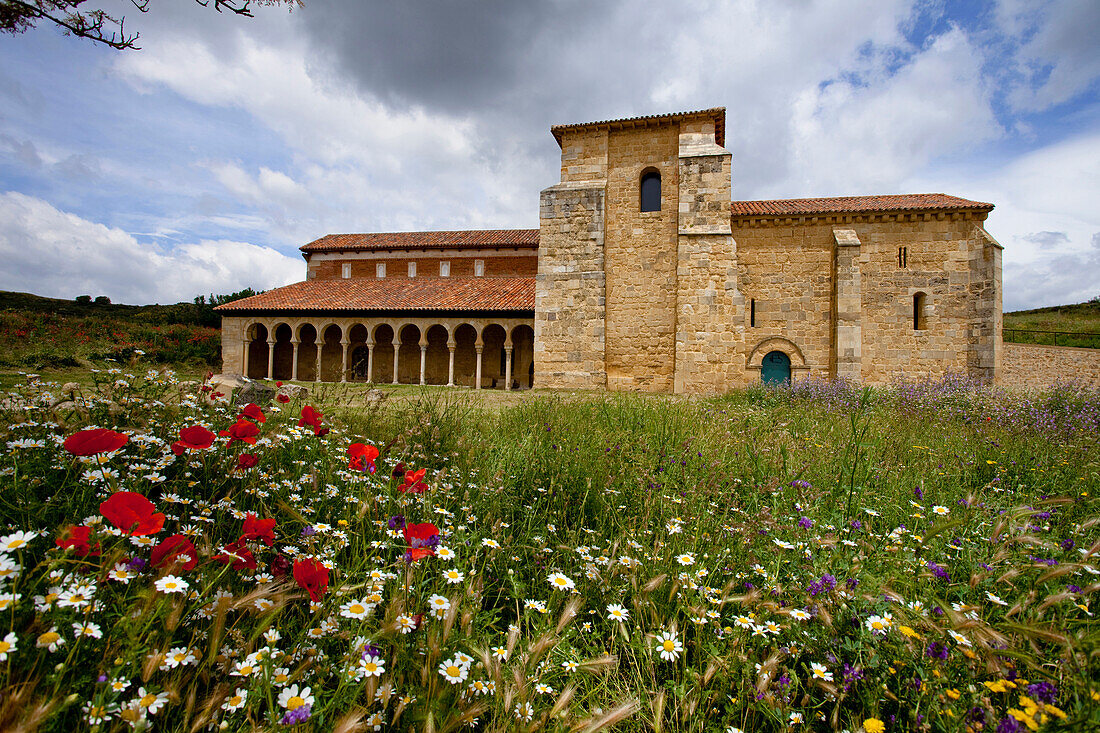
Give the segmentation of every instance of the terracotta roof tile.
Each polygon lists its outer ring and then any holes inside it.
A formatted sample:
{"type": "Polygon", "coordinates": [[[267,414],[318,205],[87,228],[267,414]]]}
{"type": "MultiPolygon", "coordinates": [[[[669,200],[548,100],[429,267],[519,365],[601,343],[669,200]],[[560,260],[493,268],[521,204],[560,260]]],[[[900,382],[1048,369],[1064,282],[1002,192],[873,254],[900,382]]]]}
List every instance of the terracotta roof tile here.
{"type": "Polygon", "coordinates": [[[718,107],[709,109],[623,118],[593,122],[557,125],[551,126],[551,132],[561,147],[563,133],[588,128],[595,129],[603,127],[614,128],[621,128],[639,126],[645,126],[651,123],[677,122],[695,117],[710,117],[714,119],[715,125],[715,137],[717,145],[724,146],[725,107],[718,107]]]}
{"type": "Polygon", "coordinates": [[[428,249],[513,247],[520,248],[538,248],[539,229],[519,229],[515,230],[481,230],[337,234],[326,235],[299,248],[302,252],[428,249]]]}
{"type": "Polygon", "coordinates": [[[731,205],[732,216],[798,216],[810,214],[837,213],[862,213],[925,210],[949,210],[972,209],[991,211],[994,205],[939,193],[931,194],[912,194],[777,200],[733,201],[731,205]]]}
{"type": "Polygon", "coordinates": [[[382,278],[316,279],[299,282],[217,307],[217,311],[227,314],[240,311],[335,310],[375,311],[408,310],[502,311],[534,310],[535,278],[382,278]]]}

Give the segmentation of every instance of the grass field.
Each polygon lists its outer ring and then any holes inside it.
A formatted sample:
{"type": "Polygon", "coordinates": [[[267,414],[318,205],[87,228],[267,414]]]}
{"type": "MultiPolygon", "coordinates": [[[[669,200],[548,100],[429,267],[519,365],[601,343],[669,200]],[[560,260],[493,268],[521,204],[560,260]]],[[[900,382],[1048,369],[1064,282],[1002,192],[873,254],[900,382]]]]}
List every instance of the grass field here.
{"type": "Polygon", "coordinates": [[[1,612],[9,630],[0,645],[0,729],[292,729],[306,730],[941,731],[1087,730],[1100,724],[1100,634],[1094,618],[1099,552],[1100,399],[1070,386],[1022,398],[955,380],[868,391],[810,382],[779,390],[752,389],[712,399],[594,394],[497,394],[493,403],[466,391],[403,387],[371,405],[353,391],[329,390],[247,411],[179,392],[172,375],[134,369],[88,375],[74,405],[56,413],[58,384],[33,383],[5,402],[0,427],[1,612]],[[90,424],[122,433],[125,444],[74,445],[90,424]]]}
{"type": "Polygon", "coordinates": [[[220,340],[219,319],[210,306],[187,303],[168,305],[133,306],[107,303],[83,303],[19,293],[0,291],[0,342],[4,347],[0,352],[0,369],[59,370],[78,368],[86,370],[91,363],[109,359],[125,364],[136,356],[155,364],[182,365],[196,372],[220,364],[220,340]]]}
{"type": "Polygon", "coordinates": [[[1085,303],[1005,313],[1003,323],[1005,342],[1052,344],[1090,348],[1100,348],[1100,298],[1085,303]],[[1092,334],[1088,335],[1071,335],[1067,334],[1092,334]]]}

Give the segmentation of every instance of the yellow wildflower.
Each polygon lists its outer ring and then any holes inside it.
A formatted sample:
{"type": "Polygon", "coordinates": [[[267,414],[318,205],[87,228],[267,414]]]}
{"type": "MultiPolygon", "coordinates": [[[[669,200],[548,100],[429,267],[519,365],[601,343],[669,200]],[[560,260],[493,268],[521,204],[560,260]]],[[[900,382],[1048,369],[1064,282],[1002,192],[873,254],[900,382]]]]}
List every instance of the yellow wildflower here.
{"type": "Polygon", "coordinates": [[[880,720],[876,718],[868,718],[863,721],[863,727],[866,733],[884,733],[885,729],[884,723],[880,720]]]}

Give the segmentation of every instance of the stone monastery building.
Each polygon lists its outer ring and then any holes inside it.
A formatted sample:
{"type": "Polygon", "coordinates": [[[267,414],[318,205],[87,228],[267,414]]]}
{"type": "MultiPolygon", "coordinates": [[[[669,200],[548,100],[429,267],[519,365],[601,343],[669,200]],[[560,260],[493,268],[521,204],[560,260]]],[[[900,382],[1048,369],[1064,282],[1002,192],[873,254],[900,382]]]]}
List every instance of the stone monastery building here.
{"type": "Polygon", "coordinates": [[[479,388],[542,387],[713,393],[753,383],[811,376],[876,384],[953,372],[992,382],[1001,361],[1001,247],[982,227],[993,205],[942,194],[895,195],[731,202],[731,155],[724,146],[725,109],[716,109],[551,127],[561,150],[561,182],[541,192],[538,229],[327,235],[300,248],[307,262],[307,280],[221,306],[223,369],[256,378],[458,385],[479,388]]]}

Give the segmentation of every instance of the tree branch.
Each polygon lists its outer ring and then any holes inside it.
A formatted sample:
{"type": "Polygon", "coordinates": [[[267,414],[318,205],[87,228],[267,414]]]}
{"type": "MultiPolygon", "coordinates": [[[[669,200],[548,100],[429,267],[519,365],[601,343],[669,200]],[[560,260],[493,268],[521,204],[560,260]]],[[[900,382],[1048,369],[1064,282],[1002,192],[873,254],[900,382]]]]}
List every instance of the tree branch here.
{"type": "MultiPolygon", "coordinates": [[[[36,0],[32,3],[21,0],[6,0],[7,3],[23,9],[30,18],[48,20],[63,28],[72,35],[89,39],[119,50],[128,49],[140,50],[135,43],[140,36],[136,33],[128,37],[124,30],[124,17],[115,18],[100,10],[93,10],[86,13],[75,11],[76,6],[84,0],[36,0]],[[66,16],[51,14],[50,9],[60,11],[68,7],[75,9],[66,16]],[[117,25],[117,32],[112,31],[108,37],[105,32],[105,27],[108,23],[117,25]]],[[[139,0],[147,5],[149,0],[139,0]]]]}

